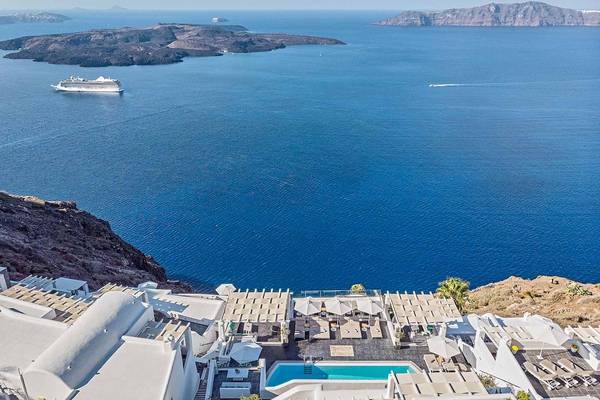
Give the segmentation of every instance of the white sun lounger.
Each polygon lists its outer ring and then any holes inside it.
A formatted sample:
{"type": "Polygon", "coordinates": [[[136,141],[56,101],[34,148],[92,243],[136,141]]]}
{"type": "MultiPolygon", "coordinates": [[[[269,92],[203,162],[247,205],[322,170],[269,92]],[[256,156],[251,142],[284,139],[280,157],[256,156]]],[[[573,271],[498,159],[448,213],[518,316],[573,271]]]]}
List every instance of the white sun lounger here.
{"type": "Polygon", "coordinates": [[[380,321],[377,317],[373,324],[369,326],[371,337],[375,339],[379,339],[383,338],[380,321]]]}
{"type": "Polygon", "coordinates": [[[539,364],[542,368],[549,372],[557,375],[559,379],[563,381],[567,387],[575,387],[579,384],[574,378],[574,373],[569,372],[563,369],[556,364],[551,361],[547,359],[543,359],[539,364]]]}
{"type": "Polygon", "coordinates": [[[524,362],[523,366],[527,372],[528,372],[539,381],[547,386],[548,390],[553,390],[560,387],[560,383],[556,379],[556,374],[546,372],[537,366],[529,362],[524,362]]]}
{"type": "Polygon", "coordinates": [[[578,378],[587,386],[594,385],[598,383],[597,379],[593,375],[594,371],[590,370],[586,370],[576,363],[566,358],[562,358],[557,361],[559,366],[563,368],[567,371],[573,373],[578,378]]]}
{"type": "Polygon", "coordinates": [[[443,371],[443,369],[441,365],[437,362],[435,355],[431,354],[426,354],[422,356],[424,360],[427,368],[429,372],[439,372],[443,371]]]}

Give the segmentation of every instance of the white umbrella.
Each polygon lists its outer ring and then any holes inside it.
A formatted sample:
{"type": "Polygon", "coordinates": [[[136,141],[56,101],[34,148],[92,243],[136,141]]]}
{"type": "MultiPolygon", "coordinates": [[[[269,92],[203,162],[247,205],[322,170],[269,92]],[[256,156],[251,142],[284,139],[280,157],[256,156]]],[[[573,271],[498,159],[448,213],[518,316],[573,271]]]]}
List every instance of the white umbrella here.
{"type": "Polygon", "coordinates": [[[525,329],[538,341],[555,346],[563,346],[570,338],[560,327],[551,321],[545,319],[538,316],[530,316],[525,319],[534,320],[535,322],[528,325],[525,329]]]}
{"type": "Polygon", "coordinates": [[[225,283],[220,285],[216,288],[217,295],[218,294],[222,296],[229,295],[237,290],[235,286],[233,284],[225,283]]]}
{"type": "Polygon", "coordinates": [[[337,297],[325,300],[325,307],[328,312],[335,314],[340,316],[352,311],[354,309],[348,302],[342,301],[341,301],[337,297]]]}
{"type": "Polygon", "coordinates": [[[295,301],[294,310],[304,315],[313,315],[319,313],[321,308],[321,302],[313,300],[310,296],[306,298],[300,298],[295,301]]]}
{"type": "Polygon", "coordinates": [[[454,341],[443,336],[435,336],[427,340],[429,351],[447,360],[461,353],[457,343],[454,341]]]}
{"type": "Polygon", "coordinates": [[[243,364],[249,363],[258,360],[260,354],[262,350],[261,346],[254,342],[238,342],[233,345],[229,355],[232,359],[236,360],[238,363],[243,364]]]}
{"type": "Polygon", "coordinates": [[[360,311],[370,315],[376,315],[383,312],[383,308],[379,302],[375,301],[368,297],[363,298],[356,299],[357,309],[360,311]]]}

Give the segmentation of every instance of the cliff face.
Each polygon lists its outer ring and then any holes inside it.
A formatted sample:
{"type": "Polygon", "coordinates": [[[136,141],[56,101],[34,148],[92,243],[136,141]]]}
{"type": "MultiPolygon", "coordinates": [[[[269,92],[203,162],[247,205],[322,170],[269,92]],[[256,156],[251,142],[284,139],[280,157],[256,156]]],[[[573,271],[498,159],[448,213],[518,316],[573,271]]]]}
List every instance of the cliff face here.
{"type": "Polygon", "coordinates": [[[457,9],[451,9],[434,12],[406,11],[394,17],[377,22],[380,25],[413,26],[502,26],[529,27],[552,26],[600,26],[600,13],[586,12],[552,6],[546,3],[529,1],[524,3],[508,4],[501,4],[491,3],[480,7],[457,9]]]}
{"type": "Polygon", "coordinates": [[[511,277],[505,280],[480,287],[471,291],[466,307],[466,311],[481,314],[490,312],[505,317],[523,316],[524,313],[528,312],[542,315],[552,319],[562,326],[582,324],[596,326],[600,325],[600,284],[585,284],[558,277],[540,276],[531,280],[515,277],[511,277]]]}
{"type": "Polygon", "coordinates": [[[0,265],[8,267],[12,279],[17,280],[31,274],[55,277],[63,276],[88,281],[92,289],[96,289],[109,282],[133,286],[149,280],[155,281],[163,287],[168,287],[179,291],[192,289],[188,286],[180,283],[168,283],[165,270],[151,258],[124,241],[112,231],[108,223],[84,211],[79,210],[73,202],[51,202],[32,197],[19,197],[0,192],[0,265]]]}
{"type": "Polygon", "coordinates": [[[149,28],[131,28],[98,30],[76,33],[22,37],[0,42],[0,49],[18,51],[5,56],[14,59],[30,59],[58,64],[80,65],[86,67],[166,64],[178,62],[188,56],[217,56],[227,52],[234,53],[242,53],[268,51],[283,48],[289,45],[326,45],[343,44],[340,40],[310,36],[279,34],[262,34],[248,32],[245,27],[236,25],[200,25],[178,24],[160,24],[149,28]]]}

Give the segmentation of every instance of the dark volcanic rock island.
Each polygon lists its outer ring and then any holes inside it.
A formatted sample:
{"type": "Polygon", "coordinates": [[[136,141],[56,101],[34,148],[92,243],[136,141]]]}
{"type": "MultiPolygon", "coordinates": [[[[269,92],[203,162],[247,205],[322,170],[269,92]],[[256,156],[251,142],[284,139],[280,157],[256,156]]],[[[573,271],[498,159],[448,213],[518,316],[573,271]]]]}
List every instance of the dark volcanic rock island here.
{"type": "Polygon", "coordinates": [[[44,12],[39,13],[21,13],[9,15],[0,15],[0,25],[6,24],[23,23],[59,23],[71,19],[68,17],[60,14],[44,12]]]}
{"type": "Polygon", "coordinates": [[[217,56],[226,53],[244,53],[269,51],[293,45],[335,45],[344,43],[335,39],[310,36],[262,33],[251,33],[244,26],[235,25],[161,24],[147,28],[129,28],[94,30],[86,32],[37,36],[27,36],[0,42],[0,50],[18,50],[14,53],[9,53],[5,57],[15,59],[29,59],[57,64],[80,65],[86,67],[144,65],[165,64],[179,62],[186,56],[217,56]]]}
{"type": "Polygon", "coordinates": [[[101,220],[86,212],[79,210],[73,202],[52,202],[33,197],[13,196],[0,191],[0,266],[7,267],[13,280],[18,280],[31,274],[52,277],[64,276],[88,281],[91,288],[96,289],[109,282],[132,286],[150,280],[178,291],[190,291],[190,287],[182,283],[168,282],[165,270],[153,259],[124,241],[112,231],[108,222],[101,220]]]}
{"type": "Polygon", "coordinates": [[[405,11],[394,17],[377,22],[378,25],[402,26],[481,26],[485,27],[500,26],[529,27],[554,26],[600,26],[600,12],[587,12],[553,6],[542,2],[529,1],[521,3],[509,4],[502,4],[492,3],[478,7],[470,8],[452,9],[428,12],[422,11],[405,11]]]}

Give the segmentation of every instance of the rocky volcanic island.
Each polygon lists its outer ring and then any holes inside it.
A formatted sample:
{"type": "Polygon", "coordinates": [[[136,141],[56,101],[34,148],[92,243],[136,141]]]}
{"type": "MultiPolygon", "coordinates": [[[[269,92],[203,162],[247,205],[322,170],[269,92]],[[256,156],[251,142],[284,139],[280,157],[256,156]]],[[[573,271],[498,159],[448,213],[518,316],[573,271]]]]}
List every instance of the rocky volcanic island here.
{"type": "Polygon", "coordinates": [[[394,17],[377,22],[376,25],[403,26],[508,26],[530,27],[553,26],[600,26],[600,11],[582,11],[557,7],[541,2],[529,1],[529,2],[510,4],[502,4],[492,3],[478,7],[471,8],[451,9],[430,12],[422,11],[405,11],[394,17]]]}
{"type": "Polygon", "coordinates": [[[59,23],[71,19],[68,17],[60,14],[44,12],[38,13],[20,13],[9,15],[0,15],[0,25],[8,24],[21,23],[59,23]]]}
{"type": "Polygon", "coordinates": [[[226,53],[244,53],[270,51],[293,45],[340,45],[344,42],[334,39],[310,36],[269,33],[251,33],[245,27],[236,25],[159,24],[148,28],[127,28],[94,30],[85,32],[36,36],[27,36],[0,42],[0,49],[17,51],[4,56],[13,59],[31,59],[56,64],[78,65],[87,67],[169,64],[182,61],[185,56],[217,56],[226,53]]]}

